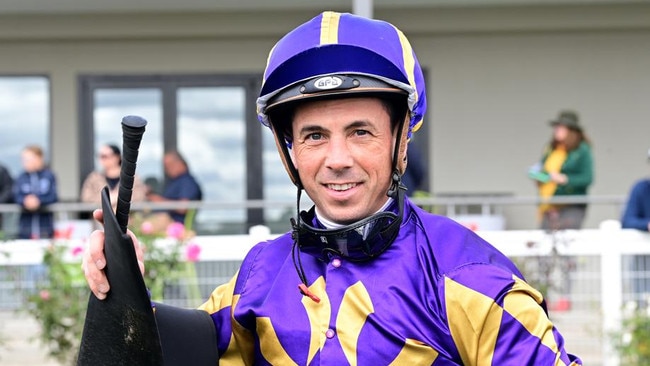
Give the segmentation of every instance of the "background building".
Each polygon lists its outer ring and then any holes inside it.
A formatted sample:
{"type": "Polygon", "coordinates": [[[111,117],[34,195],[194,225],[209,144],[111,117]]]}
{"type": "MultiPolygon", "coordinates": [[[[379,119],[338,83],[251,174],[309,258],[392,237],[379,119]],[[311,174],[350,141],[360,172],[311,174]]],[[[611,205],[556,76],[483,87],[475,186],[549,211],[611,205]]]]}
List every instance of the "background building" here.
{"type": "MultiPolygon", "coordinates": [[[[141,150],[140,175],[162,179],[161,156],[166,148],[177,148],[183,152],[204,187],[206,200],[234,202],[252,199],[294,200],[296,195],[280,164],[270,135],[256,120],[254,102],[268,51],[285,32],[324,10],[353,11],[350,0],[327,1],[327,8],[317,2],[296,0],[255,1],[251,0],[151,0],[133,1],[43,0],[38,4],[16,0],[1,0],[0,7],[0,159],[17,175],[19,151],[26,142],[43,143],[59,180],[60,197],[66,201],[77,201],[82,179],[94,168],[96,147],[103,142],[119,142],[121,117],[137,113],[150,121],[141,150]]],[[[587,133],[593,142],[596,178],[590,194],[602,197],[624,197],[633,181],[649,173],[645,155],[650,145],[650,3],[646,1],[552,0],[375,0],[373,16],[390,21],[403,30],[410,39],[427,74],[429,106],[425,127],[413,140],[425,151],[428,165],[427,188],[435,195],[505,195],[515,197],[536,196],[536,189],[526,175],[528,167],[535,162],[552,133],[548,123],[563,108],[577,109],[587,133]]],[[[534,228],[536,211],[531,204],[506,206],[503,210],[509,228],[534,228]]],[[[201,211],[203,223],[228,219],[262,221],[260,210],[242,210],[225,213],[201,211]]],[[[585,226],[594,227],[604,219],[620,217],[618,205],[591,205],[585,226]]],[[[266,218],[283,216],[283,211],[268,212],[266,218]]]]}

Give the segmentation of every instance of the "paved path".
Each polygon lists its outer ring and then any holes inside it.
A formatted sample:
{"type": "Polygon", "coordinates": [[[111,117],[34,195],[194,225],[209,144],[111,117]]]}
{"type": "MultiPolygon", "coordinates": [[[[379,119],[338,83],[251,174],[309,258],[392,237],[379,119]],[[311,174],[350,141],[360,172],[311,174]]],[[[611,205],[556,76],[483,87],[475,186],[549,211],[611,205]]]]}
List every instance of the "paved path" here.
{"type": "Polygon", "coordinates": [[[47,358],[45,349],[40,344],[38,340],[29,341],[37,336],[39,331],[37,323],[26,314],[19,313],[9,310],[0,310],[0,345],[0,366],[19,366],[30,365],[53,366],[60,366],[60,364],[52,360],[47,358]]]}

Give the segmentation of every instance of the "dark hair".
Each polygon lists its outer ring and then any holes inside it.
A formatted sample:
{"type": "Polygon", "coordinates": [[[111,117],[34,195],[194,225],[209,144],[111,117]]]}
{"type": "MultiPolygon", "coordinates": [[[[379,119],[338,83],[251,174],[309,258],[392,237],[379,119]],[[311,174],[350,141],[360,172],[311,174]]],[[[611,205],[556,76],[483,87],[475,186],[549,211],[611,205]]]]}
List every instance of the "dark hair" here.
{"type": "MultiPolygon", "coordinates": [[[[568,131],[567,139],[564,143],[567,151],[571,151],[577,149],[583,141],[584,142],[591,146],[591,141],[587,137],[583,131],[569,128],[568,131]]],[[[554,150],[559,143],[558,141],[553,138],[551,141],[551,145],[554,150]]]]}
{"type": "Polygon", "coordinates": [[[112,152],[115,155],[119,157],[119,161],[118,164],[121,165],[122,159],[121,155],[121,151],[119,147],[117,145],[113,144],[106,144],[105,146],[109,148],[112,152]]]}

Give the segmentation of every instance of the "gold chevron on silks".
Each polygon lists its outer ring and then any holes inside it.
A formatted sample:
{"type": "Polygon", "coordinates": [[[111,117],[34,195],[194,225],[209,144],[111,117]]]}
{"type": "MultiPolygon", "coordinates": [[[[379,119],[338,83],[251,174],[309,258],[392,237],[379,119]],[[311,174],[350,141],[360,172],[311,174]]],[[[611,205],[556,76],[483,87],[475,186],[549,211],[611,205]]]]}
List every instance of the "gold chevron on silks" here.
{"type": "MultiPolygon", "coordinates": [[[[311,333],[307,364],[310,364],[318,351],[322,348],[326,339],[325,333],[328,328],[328,323],[331,316],[331,307],[329,299],[325,290],[325,283],[324,279],[321,275],[308,289],[322,300],[318,303],[304,296],[302,302],[308,316],[311,329],[311,333]]],[[[261,352],[266,360],[273,364],[290,365],[298,364],[290,357],[282,346],[276,333],[269,317],[259,317],[256,321],[260,342],[261,352]]]]}
{"type": "Polygon", "coordinates": [[[320,303],[316,303],[306,296],[302,296],[302,303],[307,313],[311,328],[311,336],[307,364],[311,363],[318,350],[323,348],[326,338],[325,333],[328,328],[328,323],[331,316],[331,306],[329,298],[325,290],[325,280],[321,275],[309,288],[310,291],[321,299],[320,303]]]}
{"type": "MultiPolygon", "coordinates": [[[[336,329],[338,338],[348,363],[353,366],[358,365],[357,354],[357,347],[362,329],[366,323],[368,316],[374,313],[374,306],[367,290],[361,281],[350,286],[345,292],[336,319],[336,329]]],[[[318,304],[305,296],[302,302],[310,321],[311,334],[308,357],[306,364],[310,364],[327,339],[325,335],[332,315],[331,303],[326,291],[324,279],[321,275],[308,289],[322,300],[318,304]]],[[[282,346],[269,317],[258,317],[256,321],[260,343],[261,353],[269,363],[281,365],[297,365],[296,361],[291,358],[282,346]]],[[[414,339],[406,339],[403,349],[389,365],[412,365],[416,359],[416,364],[431,364],[438,357],[438,352],[422,342],[414,339]]]]}
{"type": "Polygon", "coordinates": [[[406,339],[404,346],[398,355],[390,364],[392,366],[400,366],[423,365],[431,365],[436,359],[439,353],[429,346],[420,341],[413,339],[406,339]]]}
{"type": "Polygon", "coordinates": [[[368,316],[374,312],[374,307],[366,288],[361,282],[357,282],[346,290],[340,307],[336,321],[338,338],[344,353],[350,365],[357,366],[357,345],[359,336],[368,316]]]}

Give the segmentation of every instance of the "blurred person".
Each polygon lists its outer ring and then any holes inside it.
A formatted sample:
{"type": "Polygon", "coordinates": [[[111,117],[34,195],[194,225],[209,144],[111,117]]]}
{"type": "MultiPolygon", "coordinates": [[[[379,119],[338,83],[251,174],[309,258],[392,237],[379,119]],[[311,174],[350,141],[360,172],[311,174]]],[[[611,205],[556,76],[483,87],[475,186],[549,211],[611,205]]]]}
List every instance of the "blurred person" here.
{"type": "MultiPolygon", "coordinates": [[[[630,191],[628,197],[621,219],[622,228],[635,229],[648,232],[650,229],[650,178],[643,178],[634,183],[630,191]]],[[[648,160],[650,163],[650,150],[648,150],[648,160]]]]}
{"type": "MultiPolygon", "coordinates": [[[[103,188],[108,186],[111,200],[114,210],[117,204],[118,189],[119,185],[122,159],[120,148],[112,144],[107,144],[100,147],[100,148],[97,156],[102,170],[90,172],[83,182],[80,196],[82,202],[89,203],[95,203],[99,206],[101,204],[100,193],[103,188]]],[[[134,184],[132,192],[132,202],[143,202],[146,198],[146,187],[140,178],[136,175],[134,179],[134,184]]]]}
{"type": "Polygon", "coordinates": [[[33,239],[52,238],[54,233],[54,214],[44,209],[49,205],[58,202],[56,178],[54,174],[45,164],[43,151],[41,147],[36,145],[29,145],[22,149],[21,158],[24,171],[16,179],[13,190],[14,202],[22,206],[19,221],[19,227],[18,238],[23,239],[33,239]]]}
{"type": "MultiPolygon", "coordinates": [[[[423,73],[407,38],[393,25],[386,22],[327,10],[288,33],[270,51],[257,104],[259,121],[272,130],[282,162],[297,190],[297,211],[287,234],[254,245],[229,283],[217,287],[199,311],[207,312],[216,332],[205,347],[217,348],[221,364],[274,365],[301,364],[420,365],[580,365],[582,361],[566,352],[563,339],[548,317],[543,296],[528,284],[513,262],[473,232],[447,217],[430,214],[416,207],[405,194],[401,179],[406,167],[407,139],[422,125],[426,102],[423,73]],[[307,210],[299,209],[303,189],[315,204],[307,210]]],[[[83,266],[88,284],[98,300],[117,296],[105,277],[104,232],[95,231],[84,256],[83,266]]],[[[131,235],[139,261],[144,258],[136,237],[131,235]]],[[[155,317],[162,318],[160,306],[155,304],[155,317]]],[[[101,221],[103,213],[97,210],[94,216],[101,221]]]]}
{"type": "MultiPolygon", "coordinates": [[[[530,177],[537,182],[539,195],[543,199],[562,196],[586,195],[593,180],[593,161],[591,149],[591,144],[579,123],[579,116],[575,111],[565,110],[559,113],[558,117],[550,122],[553,129],[552,137],[545,149],[539,164],[529,172],[530,177]]],[[[546,230],[581,229],[585,217],[587,205],[583,203],[567,204],[553,204],[543,203],[539,206],[540,228],[546,230]]]]}
{"type": "MultiPolygon", "coordinates": [[[[8,170],[4,165],[0,164],[0,204],[13,203],[13,179],[10,174],[8,170]]],[[[4,230],[3,229],[3,215],[0,211],[0,231],[4,230]]]]}
{"type": "MultiPolygon", "coordinates": [[[[202,199],[203,194],[200,186],[194,177],[190,172],[188,164],[181,154],[176,150],[166,152],[163,158],[163,164],[166,177],[163,188],[162,193],[159,194],[149,190],[146,196],[149,201],[154,202],[187,201],[197,201],[202,199]]],[[[186,216],[189,210],[187,209],[175,209],[166,211],[165,215],[157,215],[156,220],[155,227],[158,228],[172,222],[177,222],[185,224],[186,216]]]]}
{"type": "MultiPolygon", "coordinates": [[[[634,229],[646,232],[650,232],[650,177],[646,177],[635,182],[630,190],[626,204],[621,217],[621,226],[625,229],[634,229]]],[[[635,255],[624,257],[624,265],[631,272],[636,274],[631,277],[631,282],[632,292],[636,302],[645,308],[648,304],[647,297],[650,292],[650,279],[647,274],[650,269],[650,255],[635,255]]],[[[650,162],[650,148],[647,153],[648,162],[650,162]]]]}

